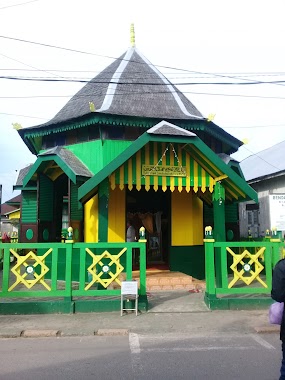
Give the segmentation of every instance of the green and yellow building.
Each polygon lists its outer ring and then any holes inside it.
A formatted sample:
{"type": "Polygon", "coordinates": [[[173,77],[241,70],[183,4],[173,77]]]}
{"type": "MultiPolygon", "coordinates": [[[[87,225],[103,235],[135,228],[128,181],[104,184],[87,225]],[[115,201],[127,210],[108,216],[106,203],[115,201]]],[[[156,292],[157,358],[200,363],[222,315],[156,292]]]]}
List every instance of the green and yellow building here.
{"type": "Polygon", "coordinates": [[[126,221],[131,218],[138,236],[140,226],[146,227],[147,247],[147,266],[161,264],[173,271],[180,271],[198,278],[205,278],[204,228],[209,225],[213,226],[215,241],[238,239],[238,203],[247,200],[257,200],[256,193],[245,181],[238,163],[229,156],[242,146],[240,141],[203,116],[184,94],[180,91],[153,65],[133,45],[73,96],[54,118],[46,123],[18,131],[25,144],[37,158],[34,164],[21,170],[15,189],[20,189],[22,194],[20,236],[20,242],[61,242],[63,227],[72,226],[74,240],[80,242],[124,242],[126,238],[126,221]]]}

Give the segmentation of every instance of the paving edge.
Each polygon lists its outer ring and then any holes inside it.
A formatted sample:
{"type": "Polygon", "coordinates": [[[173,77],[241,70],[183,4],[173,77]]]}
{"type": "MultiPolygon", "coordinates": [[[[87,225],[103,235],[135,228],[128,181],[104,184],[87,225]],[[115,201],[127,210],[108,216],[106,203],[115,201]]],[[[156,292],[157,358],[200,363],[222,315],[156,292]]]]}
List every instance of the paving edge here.
{"type": "Polygon", "coordinates": [[[10,332],[12,333],[7,332],[3,333],[0,332],[0,339],[11,338],[19,338],[21,336],[21,332],[16,333],[12,332],[14,333],[10,332]]]}
{"type": "Polygon", "coordinates": [[[129,334],[129,330],[127,329],[99,329],[93,333],[95,334],[93,335],[104,336],[124,336],[129,334]]]}
{"type": "Polygon", "coordinates": [[[255,332],[258,333],[279,333],[280,331],[280,326],[278,325],[265,325],[263,326],[259,326],[254,328],[255,332]]]}
{"type": "Polygon", "coordinates": [[[23,330],[20,335],[21,337],[26,338],[45,337],[57,337],[61,336],[61,331],[59,330],[45,330],[39,329],[41,330],[23,330]]]}

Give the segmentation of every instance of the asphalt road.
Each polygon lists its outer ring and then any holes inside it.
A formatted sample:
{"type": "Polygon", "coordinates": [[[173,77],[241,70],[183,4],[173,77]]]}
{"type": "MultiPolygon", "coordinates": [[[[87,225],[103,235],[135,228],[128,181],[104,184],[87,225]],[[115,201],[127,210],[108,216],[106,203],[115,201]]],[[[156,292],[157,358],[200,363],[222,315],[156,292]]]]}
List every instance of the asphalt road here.
{"type": "Polygon", "coordinates": [[[142,379],[158,379],[229,380],[277,380],[279,376],[279,371],[281,356],[280,342],[277,334],[225,334],[207,335],[184,334],[142,335],[131,333],[125,336],[97,336],[46,338],[24,338],[0,339],[0,356],[1,360],[0,375],[0,380],[66,379],[70,380],[89,379],[117,380],[142,379]]]}

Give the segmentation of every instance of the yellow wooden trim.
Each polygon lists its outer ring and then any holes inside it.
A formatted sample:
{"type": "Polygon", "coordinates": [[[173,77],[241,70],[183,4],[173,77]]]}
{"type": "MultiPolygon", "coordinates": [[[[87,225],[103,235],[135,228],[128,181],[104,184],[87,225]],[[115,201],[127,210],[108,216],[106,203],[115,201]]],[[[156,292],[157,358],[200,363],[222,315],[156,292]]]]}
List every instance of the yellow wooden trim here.
{"type": "Polygon", "coordinates": [[[206,172],[202,167],[201,169],[201,191],[204,193],[206,190],[206,172]]]}
{"type": "Polygon", "coordinates": [[[218,177],[217,177],[213,179],[217,182],[218,181],[220,181],[224,179],[228,178],[228,176],[224,174],[225,175],[222,175],[218,177]]]}
{"type": "Polygon", "coordinates": [[[194,160],[194,174],[193,172],[194,180],[194,185],[193,189],[196,193],[197,192],[199,187],[198,184],[198,164],[196,160],[194,160]]]}
{"type": "MultiPolygon", "coordinates": [[[[183,189],[183,179],[184,178],[180,177],[178,179],[178,190],[180,193],[183,189]]],[[[181,165],[182,163],[182,151],[180,145],[178,148],[178,158],[181,165]]],[[[187,173],[189,173],[189,166],[187,169],[187,161],[186,163],[186,182],[187,180],[187,173]]]]}
{"type": "Polygon", "coordinates": [[[209,189],[210,192],[212,193],[213,192],[215,183],[214,179],[210,176],[209,189]]]}
{"type": "Polygon", "coordinates": [[[141,189],[141,151],[139,150],[136,154],[136,188],[139,192],[141,189]]]}
{"type": "Polygon", "coordinates": [[[232,182],[230,182],[231,187],[235,190],[237,194],[239,194],[244,198],[246,198],[246,196],[244,192],[239,189],[241,188],[239,188],[232,182]]]}
{"type": "MultiPolygon", "coordinates": [[[[148,165],[150,164],[150,159],[149,155],[150,155],[149,149],[149,145],[148,143],[145,147],[145,164],[148,165]]],[[[150,190],[150,176],[147,176],[146,174],[145,179],[145,190],[148,191],[150,190]]]]}
{"type": "Polygon", "coordinates": [[[110,176],[110,186],[113,191],[116,187],[115,178],[115,172],[113,172],[110,176]]]}
{"type": "Polygon", "coordinates": [[[230,198],[228,194],[231,194],[231,196],[238,200],[238,195],[231,191],[232,190],[227,187],[226,190],[227,197],[230,198]]]}
{"type": "Polygon", "coordinates": [[[87,242],[98,242],[98,194],[97,194],[87,202],[84,205],[84,241],[87,242]]]}
{"type": "MultiPolygon", "coordinates": [[[[172,177],[170,177],[170,191],[173,192],[175,188],[175,179],[172,175],[172,177]]],[[[174,166],[174,153],[172,149],[170,149],[170,166],[174,166]]]]}
{"type": "MultiPolygon", "coordinates": [[[[165,191],[167,190],[166,177],[164,176],[162,176],[162,191],[166,192],[165,191]]],[[[166,165],[166,153],[162,158],[162,165],[166,165]]],[[[164,143],[162,143],[162,152],[164,153],[166,148],[166,144],[164,143]]]]}
{"type": "Polygon", "coordinates": [[[190,162],[190,156],[187,152],[186,155],[186,167],[189,169],[187,169],[186,186],[186,190],[188,194],[191,188],[191,176],[195,173],[191,173],[190,162]]]}
{"type": "Polygon", "coordinates": [[[124,165],[121,165],[120,170],[119,168],[120,178],[119,187],[122,191],[123,190],[125,185],[124,184],[124,165]]]}
{"type": "Polygon", "coordinates": [[[111,190],[109,194],[108,220],[108,242],[125,242],[126,224],[126,187],[121,191],[118,187],[114,190],[111,190]]]}
{"type": "Polygon", "coordinates": [[[63,171],[59,168],[51,172],[48,176],[53,182],[63,174],[63,171]]]}
{"type": "Polygon", "coordinates": [[[8,219],[10,220],[11,219],[19,219],[20,217],[20,210],[16,210],[18,211],[12,212],[8,215],[8,219]]]}
{"type": "MultiPolygon", "coordinates": [[[[158,160],[157,145],[156,141],[154,144],[154,163],[157,164],[158,160]]],[[[158,176],[154,176],[154,187],[153,185],[154,191],[156,191],[158,190],[158,176]]]]}
{"type": "Polygon", "coordinates": [[[132,163],[132,159],[129,159],[128,162],[128,189],[131,191],[133,187],[133,180],[132,163]]]}
{"type": "MultiPolygon", "coordinates": [[[[218,172],[220,176],[224,173],[215,166],[213,164],[207,157],[203,155],[202,159],[206,162],[207,162],[210,167],[205,168],[205,169],[214,179],[217,175],[218,172]],[[212,169],[212,170],[210,169],[211,167],[212,169]]],[[[197,157],[195,157],[195,161],[202,167],[204,168],[204,166],[205,166],[203,162],[199,160],[199,157],[201,157],[201,153],[195,146],[191,145],[191,149],[192,149],[197,153],[197,157]]]]}

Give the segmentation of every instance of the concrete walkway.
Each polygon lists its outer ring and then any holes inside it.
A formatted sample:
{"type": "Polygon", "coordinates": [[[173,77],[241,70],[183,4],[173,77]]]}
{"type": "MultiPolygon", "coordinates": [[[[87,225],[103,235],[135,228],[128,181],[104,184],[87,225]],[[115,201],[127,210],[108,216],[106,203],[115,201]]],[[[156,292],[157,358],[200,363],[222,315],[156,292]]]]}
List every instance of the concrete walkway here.
{"type": "Polygon", "coordinates": [[[222,333],[226,334],[271,333],[279,334],[279,326],[268,325],[268,309],[260,310],[238,311],[229,310],[223,311],[209,311],[203,301],[203,293],[173,292],[168,293],[160,292],[149,294],[150,308],[148,312],[140,313],[137,317],[131,312],[120,316],[120,311],[114,312],[80,314],[18,315],[0,315],[0,338],[11,337],[76,336],[100,334],[105,335],[122,335],[131,332],[141,334],[172,334],[176,335],[187,334],[197,335],[202,334],[214,335],[222,333]]]}

